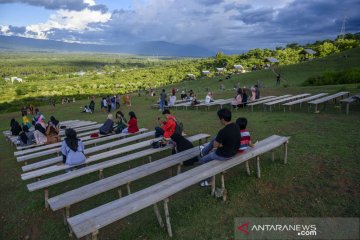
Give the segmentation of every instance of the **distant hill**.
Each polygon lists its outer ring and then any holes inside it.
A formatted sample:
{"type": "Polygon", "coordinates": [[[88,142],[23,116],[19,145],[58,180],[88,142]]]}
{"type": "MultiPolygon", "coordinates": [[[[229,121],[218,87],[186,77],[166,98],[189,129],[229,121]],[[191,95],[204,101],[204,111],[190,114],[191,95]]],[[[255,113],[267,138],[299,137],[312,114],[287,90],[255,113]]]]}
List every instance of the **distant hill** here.
{"type": "Polygon", "coordinates": [[[5,51],[55,51],[78,52],[93,52],[116,53],[122,53],[131,54],[153,56],[151,55],[162,56],[194,57],[203,57],[214,56],[217,51],[211,51],[202,47],[194,45],[183,45],[175,44],[163,41],[157,41],[143,42],[125,45],[107,45],[87,44],[71,43],[49,40],[43,40],[11,36],[0,36],[0,50],[5,51]]]}

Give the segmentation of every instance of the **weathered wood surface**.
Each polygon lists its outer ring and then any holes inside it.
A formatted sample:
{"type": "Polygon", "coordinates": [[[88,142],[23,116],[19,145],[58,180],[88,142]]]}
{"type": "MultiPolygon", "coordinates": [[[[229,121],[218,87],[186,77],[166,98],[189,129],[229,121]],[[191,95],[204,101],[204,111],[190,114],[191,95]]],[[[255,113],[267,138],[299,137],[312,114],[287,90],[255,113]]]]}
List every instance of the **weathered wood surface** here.
{"type": "Polygon", "coordinates": [[[293,101],[287,103],[281,104],[285,106],[289,106],[302,103],[305,102],[306,102],[322,97],[328,94],[329,93],[320,93],[318,94],[304,98],[293,101]]]}
{"type": "MultiPolygon", "coordinates": [[[[112,148],[119,147],[124,144],[136,141],[153,136],[154,135],[154,131],[149,132],[131,136],[127,138],[122,138],[119,140],[100,145],[83,150],[86,155],[94,153],[100,151],[112,148]]],[[[22,167],[23,172],[24,171],[29,171],[54,164],[58,163],[62,161],[62,156],[58,156],[31,164],[26,165],[22,167]]],[[[29,155],[25,155],[25,157],[27,156],[29,155]]]]}
{"type": "Polygon", "coordinates": [[[288,137],[272,136],[258,143],[257,146],[227,161],[212,161],[197,167],[166,180],[147,188],[119,199],[93,209],[70,218],[68,220],[69,225],[74,233],[79,238],[97,231],[103,227],[108,225],[131,214],[154,204],[169,197],[174,194],[202,180],[220,173],[244,162],[254,157],[262,154],[282,145],[283,144],[288,141],[288,137]]]}
{"type": "Polygon", "coordinates": [[[263,104],[269,106],[273,105],[289,101],[296,99],[302,98],[311,95],[307,93],[303,93],[305,94],[301,94],[293,96],[286,98],[284,98],[268,102],[267,102],[263,104]]]}
{"type": "Polygon", "coordinates": [[[341,103],[346,103],[346,113],[348,116],[349,112],[350,103],[357,101],[359,101],[360,96],[360,92],[359,94],[354,95],[345,99],[340,100],[341,103]]]}
{"type": "Polygon", "coordinates": [[[98,181],[89,184],[76,189],[72,190],[51,198],[48,201],[52,210],[56,211],[84,200],[112,189],[115,189],[121,186],[157,172],[164,170],[170,167],[175,166],[181,163],[186,160],[190,159],[199,155],[199,147],[194,147],[194,148],[172,155],[132,169],[126,171],[98,181]]]}
{"type": "MultiPolygon", "coordinates": [[[[81,176],[97,171],[101,169],[105,169],[111,167],[130,161],[157,153],[167,150],[171,149],[171,146],[165,146],[167,147],[152,149],[154,148],[147,149],[134,153],[103,162],[95,164],[67,173],[59,175],[49,178],[32,183],[27,185],[28,191],[33,191],[46,188],[66,181],[81,176]]],[[[190,141],[197,141],[209,137],[209,135],[205,134],[199,134],[186,138],[190,141]]]]}
{"type": "Polygon", "coordinates": [[[290,95],[285,95],[281,96],[272,98],[264,99],[264,100],[251,103],[247,104],[249,106],[253,106],[261,104],[268,102],[269,102],[285,98],[292,96],[290,95]]]}
{"type": "Polygon", "coordinates": [[[307,102],[310,104],[318,104],[326,102],[330,100],[337,99],[335,98],[341,97],[345,95],[347,95],[350,93],[348,92],[341,92],[331,95],[318,99],[317,99],[313,101],[307,102]]]}
{"type": "MultiPolygon", "coordinates": [[[[89,148],[87,149],[86,153],[89,154],[93,152],[94,152],[117,146],[123,144],[128,142],[126,141],[134,141],[147,137],[153,136],[156,133],[153,131],[134,136],[130,138],[122,139],[104,144],[95,147],[89,148]]],[[[33,153],[17,157],[17,162],[25,161],[36,158],[41,157],[52,154],[61,152],[61,147],[56,147],[58,148],[54,148],[43,151],[33,153]]],[[[84,142],[84,145],[88,145],[91,143],[87,142],[84,142]]]]}
{"type": "MultiPolygon", "coordinates": [[[[159,140],[162,138],[158,138],[154,139],[148,140],[116,149],[102,153],[90,156],[90,157],[86,159],[85,163],[81,164],[79,165],[81,165],[97,161],[116,156],[122,154],[141,149],[142,148],[146,147],[150,147],[150,143],[155,140],[159,140]]],[[[74,166],[64,165],[54,165],[52,166],[36,170],[31,172],[25,173],[21,175],[22,180],[26,180],[42,176],[59,171],[67,169],[72,167],[74,166]]],[[[61,158],[58,160],[60,161],[63,159],[61,158]]]]}
{"type": "MultiPolygon", "coordinates": [[[[110,140],[115,139],[122,138],[136,134],[142,133],[147,131],[149,129],[144,128],[140,128],[138,132],[131,134],[127,133],[113,134],[110,135],[97,137],[98,138],[84,137],[80,138],[83,142],[85,146],[110,140]]],[[[28,154],[49,149],[56,148],[61,146],[61,142],[57,143],[44,145],[30,149],[14,152],[14,156],[19,156],[28,154]]]]}

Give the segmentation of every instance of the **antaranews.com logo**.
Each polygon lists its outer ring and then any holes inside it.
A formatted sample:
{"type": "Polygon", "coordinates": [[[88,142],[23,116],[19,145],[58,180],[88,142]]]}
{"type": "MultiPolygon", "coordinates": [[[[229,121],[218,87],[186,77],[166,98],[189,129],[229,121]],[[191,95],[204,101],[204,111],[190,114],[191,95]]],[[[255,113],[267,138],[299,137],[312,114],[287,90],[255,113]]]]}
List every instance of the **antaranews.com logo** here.
{"type": "Polygon", "coordinates": [[[359,239],[359,218],[235,218],[235,239],[359,239]]]}

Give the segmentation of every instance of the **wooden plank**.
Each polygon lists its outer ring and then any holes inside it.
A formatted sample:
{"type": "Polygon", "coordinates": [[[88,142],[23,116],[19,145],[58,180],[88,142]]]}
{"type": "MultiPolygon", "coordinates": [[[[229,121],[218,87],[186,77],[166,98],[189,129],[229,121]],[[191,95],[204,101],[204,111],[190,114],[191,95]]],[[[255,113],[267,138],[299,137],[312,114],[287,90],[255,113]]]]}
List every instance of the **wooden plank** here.
{"type": "Polygon", "coordinates": [[[360,93],[349,97],[345,99],[340,100],[340,102],[351,103],[357,100],[357,98],[360,98],[360,93]]]}
{"type": "Polygon", "coordinates": [[[85,236],[96,230],[98,230],[105,226],[110,224],[131,214],[154,204],[169,197],[174,194],[204,179],[215,175],[227,170],[248,160],[254,157],[262,154],[282,145],[289,138],[277,136],[277,140],[268,141],[264,144],[266,139],[258,143],[257,146],[243,153],[238,155],[231,159],[226,161],[212,161],[175,176],[152,186],[117,200],[111,202],[88,211],[72,217],[68,219],[69,226],[78,238],[85,236]]]}
{"type": "MultiPolygon", "coordinates": [[[[194,148],[172,155],[132,169],[126,171],[98,181],[89,184],[73,190],[64,193],[50,199],[48,201],[52,210],[55,211],[74,204],[89,198],[110,190],[115,189],[129,182],[132,182],[144,177],[163,170],[176,165],[186,160],[190,159],[199,155],[199,147],[194,147],[194,148]]],[[[50,185],[42,185],[42,188],[46,188],[50,185]]],[[[36,181],[33,185],[39,185],[36,181]]]]}
{"type": "MultiPolygon", "coordinates": [[[[162,138],[158,138],[150,140],[149,140],[134,144],[125,146],[125,147],[120,148],[109,151],[95,155],[91,156],[90,157],[86,159],[85,163],[78,165],[82,165],[97,161],[116,156],[122,154],[137,150],[145,147],[149,147],[151,142],[155,140],[159,140],[162,138]]],[[[55,165],[37,170],[31,172],[25,173],[21,175],[22,180],[27,180],[29,179],[38,177],[52,173],[70,168],[74,166],[65,165],[61,164],[63,165],[55,165]]],[[[62,161],[62,158],[59,158],[58,161],[62,161]]],[[[202,134],[197,134],[198,137],[202,135],[202,134]]],[[[208,136],[207,134],[203,134],[203,135],[204,136],[208,136]]]]}
{"type": "MultiPolygon", "coordinates": [[[[124,139],[122,139],[104,144],[90,148],[89,148],[84,151],[87,155],[88,154],[102,150],[109,148],[115,147],[122,144],[133,141],[140,140],[140,139],[152,136],[155,134],[155,131],[151,131],[143,134],[135,135],[135,136],[124,139]]],[[[17,157],[17,161],[20,162],[25,161],[36,158],[41,157],[52,154],[61,152],[61,148],[59,146],[58,148],[54,148],[43,151],[33,153],[17,157]]],[[[89,143],[84,141],[84,145],[89,145],[89,143]]]]}
{"type": "Polygon", "coordinates": [[[261,104],[268,102],[273,101],[284,98],[289,97],[292,95],[285,95],[281,96],[272,98],[269,98],[264,100],[251,103],[247,104],[249,106],[253,106],[261,104]]]}
{"type": "Polygon", "coordinates": [[[317,99],[313,101],[307,102],[310,104],[318,104],[323,103],[336,98],[349,94],[349,92],[341,92],[331,95],[318,99],[317,99]]]}
{"type": "Polygon", "coordinates": [[[281,103],[292,100],[305,97],[311,95],[307,93],[303,94],[301,94],[293,96],[286,98],[279,99],[274,101],[264,103],[264,105],[270,106],[273,105],[281,103]]]}
{"type": "MultiPolygon", "coordinates": [[[[84,150],[84,152],[86,155],[90,154],[115,147],[119,147],[124,144],[150,137],[154,136],[154,131],[153,131],[145,133],[136,135],[131,136],[133,137],[123,138],[119,140],[89,148],[84,150]]],[[[26,165],[22,167],[23,172],[24,171],[29,171],[44,167],[61,162],[62,160],[62,156],[58,156],[31,164],[26,165]]],[[[27,156],[29,155],[25,155],[25,157],[27,156]]],[[[94,155],[90,157],[90,158],[94,156],[94,155]]],[[[22,159],[22,161],[26,161],[24,160],[22,159]]],[[[112,151],[116,151],[116,148],[115,150],[112,151]]]]}
{"type": "Polygon", "coordinates": [[[322,97],[328,94],[329,93],[321,93],[308,97],[300,99],[286,103],[285,103],[281,105],[289,106],[294,105],[296,104],[305,102],[315,99],[322,97]]]}

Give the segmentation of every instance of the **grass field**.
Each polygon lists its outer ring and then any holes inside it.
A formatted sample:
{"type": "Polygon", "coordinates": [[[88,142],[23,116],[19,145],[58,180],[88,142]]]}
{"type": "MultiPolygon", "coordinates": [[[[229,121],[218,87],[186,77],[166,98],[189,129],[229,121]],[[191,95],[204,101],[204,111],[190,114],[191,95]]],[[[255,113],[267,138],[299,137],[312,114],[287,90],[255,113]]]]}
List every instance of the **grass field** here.
{"type": "MultiPolygon", "coordinates": [[[[262,179],[257,179],[255,173],[255,162],[251,161],[250,166],[253,175],[247,177],[243,164],[227,172],[226,183],[229,193],[229,200],[225,202],[211,198],[208,190],[195,185],[170,198],[170,213],[175,239],[233,239],[235,217],[360,217],[360,211],[360,147],[360,107],[358,103],[351,106],[348,116],[335,105],[329,103],[325,109],[320,108],[320,114],[315,114],[306,108],[285,112],[278,110],[271,112],[264,112],[262,108],[256,108],[254,112],[243,109],[233,113],[233,119],[242,116],[247,118],[249,122],[248,127],[254,140],[260,140],[273,134],[290,136],[288,165],[284,165],[279,157],[283,155],[280,150],[276,153],[277,161],[272,163],[269,155],[262,156],[262,179]]],[[[21,168],[13,156],[14,149],[0,136],[0,178],[0,239],[67,239],[68,228],[63,225],[61,212],[46,211],[43,207],[43,191],[28,193],[26,186],[27,182],[20,180],[21,168]]],[[[237,83],[249,86],[259,79],[266,83],[261,95],[271,95],[326,92],[331,93],[342,90],[359,93],[360,88],[357,84],[336,86],[304,87],[299,86],[306,78],[328,70],[359,65],[360,53],[357,49],[351,53],[349,58],[345,58],[340,55],[303,64],[285,67],[281,70],[291,86],[275,88],[275,76],[265,71],[234,76],[229,80],[218,81],[220,77],[183,83],[175,86],[196,90],[200,99],[204,96],[206,86],[215,91],[215,98],[233,97],[233,91],[217,91],[220,82],[230,89],[237,83]]],[[[159,228],[152,208],[148,208],[104,228],[100,232],[100,239],[168,239],[167,233],[159,228]]],[[[173,112],[183,123],[187,134],[206,133],[214,135],[220,127],[215,108],[209,111],[181,110],[173,112]]],[[[60,120],[81,119],[103,122],[106,116],[98,110],[100,100],[97,99],[96,114],[80,114],[80,107],[88,104],[88,100],[54,107],[44,105],[41,109],[47,120],[52,114],[60,120]]],[[[145,96],[138,97],[134,95],[131,108],[121,107],[125,113],[132,109],[138,115],[139,126],[151,129],[155,126],[159,111],[149,107],[158,99],[145,96]]],[[[115,189],[72,206],[72,215],[80,213],[116,199],[117,194],[115,189]]],[[[50,197],[97,180],[97,172],[56,186],[50,189],[50,197]]],[[[134,191],[144,188],[167,178],[166,172],[161,172],[132,183],[134,191]]],[[[105,170],[105,176],[109,176],[129,168],[142,164],[143,158],[133,162],[105,170]]],[[[6,131],[11,117],[19,118],[19,113],[0,114],[0,129],[6,131]]],[[[158,154],[155,159],[159,159],[169,153],[158,154]]]]}

